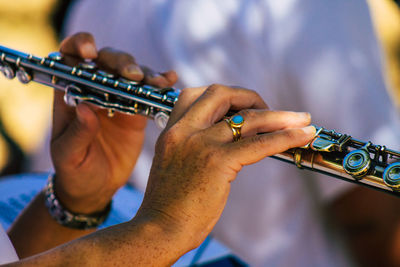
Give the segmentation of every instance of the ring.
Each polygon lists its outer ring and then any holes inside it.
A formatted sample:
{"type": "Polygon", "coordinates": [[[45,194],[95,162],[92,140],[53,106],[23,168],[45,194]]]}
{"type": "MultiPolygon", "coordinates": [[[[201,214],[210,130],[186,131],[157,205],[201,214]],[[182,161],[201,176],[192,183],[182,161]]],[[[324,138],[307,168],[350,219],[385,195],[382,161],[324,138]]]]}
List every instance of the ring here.
{"type": "Polygon", "coordinates": [[[241,127],[243,126],[244,122],[244,118],[240,115],[235,115],[233,116],[225,119],[225,120],[230,127],[232,131],[233,135],[233,141],[237,141],[241,139],[241,127]]]}

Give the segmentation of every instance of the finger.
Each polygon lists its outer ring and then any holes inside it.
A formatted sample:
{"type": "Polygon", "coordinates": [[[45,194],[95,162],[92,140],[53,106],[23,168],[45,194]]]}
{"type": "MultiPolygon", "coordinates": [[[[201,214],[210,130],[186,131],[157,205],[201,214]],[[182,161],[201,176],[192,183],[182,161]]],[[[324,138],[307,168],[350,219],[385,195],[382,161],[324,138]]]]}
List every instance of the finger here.
{"type": "Polygon", "coordinates": [[[198,87],[194,88],[186,88],[181,90],[178,100],[174,106],[167,124],[166,129],[168,129],[173,125],[186,113],[189,108],[204,92],[207,88],[208,87],[198,87]]]}
{"type": "Polygon", "coordinates": [[[167,87],[172,86],[178,81],[178,75],[175,71],[171,70],[168,71],[164,72],[161,73],[161,74],[167,81],[168,82],[167,87]]]}
{"type": "MultiPolygon", "coordinates": [[[[244,138],[261,133],[265,133],[290,128],[299,128],[310,124],[311,120],[310,114],[305,112],[278,111],[264,110],[241,110],[238,114],[242,116],[244,120],[243,126],[241,128],[241,137],[244,138]]],[[[218,142],[233,142],[233,134],[230,125],[224,120],[223,120],[206,130],[207,134],[214,137],[218,142]]]]}
{"type": "Polygon", "coordinates": [[[207,128],[223,118],[229,110],[256,109],[264,109],[268,108],[264,101],[262,99],[256,92],[246,89],[241,88],[239,89],[229,87],[221,85],[212,85],[198,98],[182,117],[183,123],[187,122],[199,129],[207,128]]]}
{"type": "Polygon", "coordinates": [[[302,128],[297,128],[287,129],[269,133],[258,135],[237,141],[232,143],[226,144],[224,154],[225,154],[236,162],[242,166],[237,166],[240,170],[240,167],[246,165],[252,164],[268,156],[283,152],[291,148],[298,147],[305,145],[313,139],[316,131],[313,126],[309,126],[302,128]]]}
{"type": "Polygon", "coordinates": [[[122,76],[125,78],[136,81],[142,81],[144,77],[144,74],[142,70],[136,62],[134,57],[131,55],[122,51],[107,47],[100,50],[98,54],[98,58],[96,60],[97,65],[101,68],[111,73],[122,76]]]}
{"type": "Polygon", "coordinates": [[[161,88],[170,87],[174,85],[177,81],[178,80],[178,76],[175,71],[170,70],[170,71],[165,72],[161,73],[162,72],[157,72],[148,67],[144,66],[141,66],[142,69],[144,73],[144,77],[143,82],[146,84],[161,88]]]}
{"type": "Polygon", "coordinates": [[[68,37],[62,41],[60,47],[60,51],[62,54],[81,58],[88,59],[95,59],[97,56],[97,50],[94,38],[91,34],[87,33],[81,32],[68,37]]]}
{"type": "Polygon", "coordinates": [[[99,120],[95,112],[85,103],[80,103],[76,108],[76,117],[72,120],[61,134],[56,138],[52,140],[52,145],[53,155],[55,155],[55,160],[60,160],[75,164],[76,165],[82,162],[86,155],[90,144],[98,132],[100,128],[99,120]]]}

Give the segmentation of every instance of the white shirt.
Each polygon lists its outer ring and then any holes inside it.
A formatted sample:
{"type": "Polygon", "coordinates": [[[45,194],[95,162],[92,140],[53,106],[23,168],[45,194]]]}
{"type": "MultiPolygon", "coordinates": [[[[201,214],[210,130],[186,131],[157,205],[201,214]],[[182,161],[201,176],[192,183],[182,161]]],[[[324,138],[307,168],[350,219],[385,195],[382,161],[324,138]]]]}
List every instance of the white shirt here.
{"type": "Polygon", "coordinates": [[[0,225],[0,264],[4,264],[16,261],[18,261],[18,257],[14,248],[11,242],[3,228],[1,224],[0,225]]]}
{"type": "MultiPolygon", "coordinates": [[[[137,61],[158,70],[175,69],[180,77],[180,86],[195,86],[216,83],[241,86],[256,90],[273,109],[304,111],[311,112],[315,124],[349,134],[359,139],[384,144],[394,149],[398,148],[397,122],[383,80],[380,52],[373,30],[367,6],[365,0],[279,0],[190,0],[148,0],[144,1],[118,0],[110,1],[87,0],[78,2],[72,10],[66,32],[88,31],[94,34],[99,47],[111,46],[133,53],[137,61]]],[[[231,194],[225,210],[213,233],[252,266],[341,266],[349,264],[333,240],[329,240],[320,215],[323,204],[333,200],[349,187],[347,183],[313,173],[298,170],[294,167],[271,159],[267,159],[257,164],[244,168],[232,185],[231,194]]],[[[135,184],[144,189],[152,157],[155,140],[159,133],[150,122],[144,151],[135,169],[135,184]]]]}

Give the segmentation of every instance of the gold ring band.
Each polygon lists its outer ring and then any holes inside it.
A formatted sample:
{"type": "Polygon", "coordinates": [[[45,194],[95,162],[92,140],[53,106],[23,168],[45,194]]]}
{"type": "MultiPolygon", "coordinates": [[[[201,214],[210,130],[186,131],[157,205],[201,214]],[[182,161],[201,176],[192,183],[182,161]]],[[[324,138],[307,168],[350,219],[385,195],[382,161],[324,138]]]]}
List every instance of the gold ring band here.
{"type": "Polygon", "coordinates": [[[244,122],[244,118],[240,115],[235,115],[231,117],[226,119],[225,120],[231,129],[233,134],[233,141],[239,141],[241,138],[241,127],[243,126],[244,122]]]}

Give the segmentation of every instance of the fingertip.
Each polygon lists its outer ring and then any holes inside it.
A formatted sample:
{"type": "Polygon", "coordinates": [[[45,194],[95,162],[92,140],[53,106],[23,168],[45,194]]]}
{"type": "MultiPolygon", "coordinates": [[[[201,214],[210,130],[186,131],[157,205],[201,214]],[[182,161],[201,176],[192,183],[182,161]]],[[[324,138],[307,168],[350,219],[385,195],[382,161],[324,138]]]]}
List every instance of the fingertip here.
{"type": "Polygon", "coordinates": [[[305,121],[309,123],[311,122],[311,114],[308,112],[300,112],[298,113],[300,117],[301,116],[304,120],[305,121]]]}
{"type": "Polygon", "coordinates": [[[306,127],[305,126],[309,125],[311,121],[311,117],[310,113],[306,112],[283,111],[273,111],[271,112],[276,112],[276,114],[280,114],[280,115],[279,119],[283,121],[284,121],[285,125],[282,129],[298,128],[306,127]]]}
{"type": "Polygon", "coordinates": [[[293,117],[293,121],[292,119],[293,126],[297,126],[297,127],[301,126],[305,126],[310,124],[311,120],[311,114],[308,112],[293,112],[292,114],[296,115],[294,116],[293,117]]]}
{"type": "Polygon", "coordinates": [[[174,85],[177,81],[178,80],[178,76],[176,72],[172,70],[169,70],[169,71],[161,73],[161,75],[165,77],[169,84],[169,86],[170,86],[174,85]]]}
{"type": "Polygon", "coordinates": [[[79,32],[64,39],[61,43],[60,48],[60,52],[66,55],[77,56],[88,59],[93,59],[97,57],[97,49],[95,43],[94,37],[89,33],[83,32],[79,32]]]}
{"type": "Polygon", "coordinates": [[[308,112],[292,112],[295,114],[300,118],[305,119],[303,120],[307,120],[311,119],[311,114],[308,112]]]}
{"type": "Polygon", "coordinates": [[[139,81],[143,80],[144,76],[144,74],[140,67],[138,65],[134,64],[129,64],[123,69],[121,74],[125,77],[132,80],[139,81]]]}
{"type": "Polygon", "coordinates": [[[92,59],[94,59],[98,57],[97,49],[94,43],[90,42],[84,42],[80,47],[80,53],[83,58],[92,59]]]}
{"type": "Polygon", "coordinates": [[[316,128],[312,125],[308,125],[310,126],[303,127],[302,129],[304,133],[308,136],[312,136],[311,137],[315,135],[316,131],[316,128]]]}

